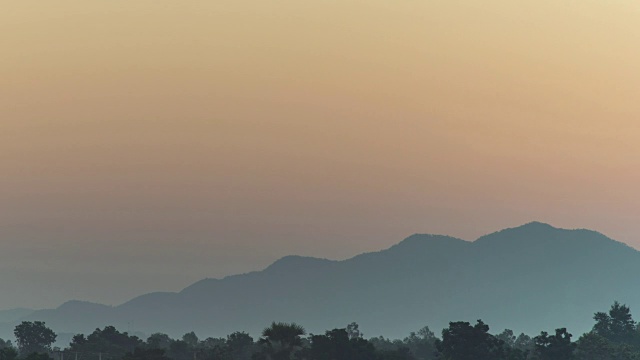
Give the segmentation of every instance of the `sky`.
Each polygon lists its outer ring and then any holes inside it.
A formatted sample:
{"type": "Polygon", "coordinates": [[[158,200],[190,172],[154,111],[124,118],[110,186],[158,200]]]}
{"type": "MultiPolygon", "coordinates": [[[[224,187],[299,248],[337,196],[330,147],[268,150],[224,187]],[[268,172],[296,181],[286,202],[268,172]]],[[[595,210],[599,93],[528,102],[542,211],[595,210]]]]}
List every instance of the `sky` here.
{"type": "Polygon", "coordinates": [[[0,307],[54,307],[72,298],[115,305],[149,291],[178,291],[196,280],[262,269],[283,255],[295,254],[340,259],[388,247],[414,233],[438,233],[472,240],[484,234],[536,220],[567,228],[591,228],[640,249],[640,3],[634,0],[502,0],[338,1],[262,0],[170,1],[162,0],[48,1],[5,1],[0,16],[0,281],[0,307]]]}

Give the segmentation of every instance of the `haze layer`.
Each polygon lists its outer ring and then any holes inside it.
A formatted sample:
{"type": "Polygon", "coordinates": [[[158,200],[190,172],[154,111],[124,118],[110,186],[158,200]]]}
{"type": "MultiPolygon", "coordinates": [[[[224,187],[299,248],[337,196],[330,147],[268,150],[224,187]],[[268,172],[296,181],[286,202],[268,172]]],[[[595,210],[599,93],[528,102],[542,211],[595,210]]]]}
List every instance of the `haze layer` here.
{"type": "Polygon", "coordinates": [[[533,220],[548,221],[560,227],[591,227],[638,247],[640,183],[640,70],[640,5],[634,1],[366,1],[162,1],[154,0],[93,2],[64,0],[45,2],[26,0],[5,5],[0,15],[0,226],[0,285],[4,290],[0,306],[54,306],[72,297],[114,304],[151,290],[176,290],[200,278],[259,269],[283,255],[296,254],[340,258],[389,246],[397,239],[416,232],[443,233],[471,239],[495,229],[533,220]]]}

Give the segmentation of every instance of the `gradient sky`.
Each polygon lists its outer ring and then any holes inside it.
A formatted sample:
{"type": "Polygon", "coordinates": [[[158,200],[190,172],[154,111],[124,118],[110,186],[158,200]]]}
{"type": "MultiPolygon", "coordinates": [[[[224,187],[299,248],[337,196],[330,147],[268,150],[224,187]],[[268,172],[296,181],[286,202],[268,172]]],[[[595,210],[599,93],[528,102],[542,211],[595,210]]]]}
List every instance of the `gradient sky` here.
{"type": "Polygon", "coordinates": [[[0,12],[0,225],[0,309],[18,306],[51,307],[73,298],[116,304],[152,290],[178,290],[199,279],[261,269],[282,255],[297,254],[343,259],[361,252],[385,248],[416,232],[449,234],[471,240],[486,233],[538,219],[560,227],[594,229],[640,248],[640,2],[633,0],[485,0],[330,1],[264,0],[166,1],[162,0],[50,1],[19,0],[4,3],[0,12]]]}

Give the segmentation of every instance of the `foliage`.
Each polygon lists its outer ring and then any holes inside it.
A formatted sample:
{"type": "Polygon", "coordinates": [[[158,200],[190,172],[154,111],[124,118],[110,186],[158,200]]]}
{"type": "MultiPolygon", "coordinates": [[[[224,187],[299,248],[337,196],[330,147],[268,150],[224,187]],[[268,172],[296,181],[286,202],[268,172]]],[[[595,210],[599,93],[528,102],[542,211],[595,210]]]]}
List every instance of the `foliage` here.
{"type": "Polygon", "coordinates": [[[534,343],[533,339],[529,336],[523,333],[521,333],[516,339],[514,345],[514,349],[520,350],[521,351],[525,353],[532,351],[534,347],[534,343]]]}
{"type": "Polygon", "coordinates": [[[107,326],[102,329],[97,329],[87,337],[81,334],[75,335],[72,339],[69,350],[73,352],[92,353],[107,353],[117,357],[121,357],[128,353],[133,353],[135,349],[143,344],[142,340],[135,336],[131,336],[126,332],[119,332],[114,326],[107,326]]]}
{"type": "Polygon", "coordinates": [[[182,341],[186,343],[188,347],[195,348],[197,347],[199,342],[199,338],[197,336],[194,332],[191,332],[184,334],[182,338],[182,341]]]}
{"type": "Polygon", "coordinates": [[[509,329],[505,329],[503,332],[495,336],[496,338],[504,343],[504,345],[510,348],[515,348],[515,345],[517,338],[514,334],[513,331],[509,329]]]}
{"type": "Polygon", "coordinates": [[[287,360],[294,359],[301,348],[303,342],[301,337],[306,333],[303,327],[294,323],[273,322],[271,325],[263,330],[259,343],[262,347],[260,355],[263,359],[274,360],[287,360]]]}
{"type": "Polygon", "coordinates": [[[461,321],[449,323],[439,338],[426,326],[402,339],[391,340],[380,336],[365,340],[356,322],[351,323],[345,328],[329,330],[320,335],[307,335],[303,327],[294,323],[275,322],[265,329],[257,342],[246,332],[234,332],[223,338],[207,338],[201,341],[194,332],[187,333],[177,340],[164,333],[154,333],[144,341],[125,332],[120,332],[113,326],[97,329],[87,336],[80,334],[74,336],[66,350],[55,348],[52,353],[51,346],[56,338],[55,333],[41,322],[24,322],[14,328],[19,353],[10,341],[0,340],[0,360],[17,360],[20,354],[22,360],[60,360],[62,352],[71,352],[83,360],[100,358],[97,354],[104,355],[105,360],[456,360],[640,360],[640,329],[632,316],[628,306],[615,302],[607,312],[599,312],[594,315],[595,324],[592,331],[583,335],[575,343],[566,328],[556,329],[553,334],[542,332],[534,338],[522,333],[517,336],[510,328],[494,335],[489,332],[489,326],[479,319],[475,324],[461,321]]]}
{"type": "Polygon", "coordinates": [[[53,359],[49,354],[45,353],[40,353],[34,352],[23,358],[23,360],[53,360],[53,359]]]}
{"type": "Polygon", "coordinates": [[[619,343],[631,343],[637,336],[637,324],[633,319],[628,306],[619,304],[621,303],[615,301],[608,313],[602,312],[598,312],[593,316],[596,323],[593,328],[593,332],[611,341],[619,343]]]}
{"type": "Polygon", "coordinates": [[[228,335],[225,343],[225,347],[226,351],[232,359],[236,360],[246,360],[250,359],[252,355],[255,350],[254,339],[248,334],[244,332],[235,332],[229,335],[228,335]]]}
{"type": "Polygon", "coordinates": [[[567,332],[566,328],[555,329],[555,335],[550,335],[546,332],[542,331],[540,335],[534,338],[535,353],[540,360],[568,360],[573,359],[573,352],[577,344],[571,342],[572,334],[567,332]]]}
{"type": "Polygon", "coordinates": [[[51,345],[55,342],[57,335],[50,329],[46,326],[44,322],[38,321],[31,322],[25,321],[15,327],[14,332],[20,355],[28,355],[34,353],[48,353],[51,349],[51,345]]]}
{"type": "Polygon", "coordinates": [[[614,360],[614,348],[608,339],[594,332],[584,334],[577,342],[577,347],[575,353],[576,360],[614,360]]]}
{"type": "Polygon", "coordinates": [[[0,349],[11,348],[13,348],[13,345],[11,341],[10,340],[6,340],[0,339],[0,349]]]}
{"type": "Polygon", "coordinates": [[[4,347],[0,349],[0,360],[15,360],[18,356],[18,352],[12,347],[4,347]]]}
{"type": "Polygon", "coordinates": [[[146,343],[148,348],[155,349],[161,349],[165,350],[169,349],[173,340],[167,334],[161,333],[154,333],[147,338],[146,343]]]}
{"type": "Polygon", "coordinates": [[[165,355],[165,350],[161,349],[149,349],[137,348],[132,352],[130,352],[124,355],[122,359],[125,360],[170,360],[170,358],[165,355]]]}
{"type": "Polygon", "coordinates": [[[430,330],[427,325],[416,332],[411,332],[409,336],[404,339],[401,346],[397,349],[399,350],[404,348],[408,350],[413,357],[419,360],[424,360],[435,359],[437,351],[436,345],[435,343],[437,339],[434,333],[430,330]]]}
{"type": "Polygon", "coordinates": [[[362,338],[364,336],[359,329],[359,325],[355,322],[353,322],[346,326],[346,331],[348,335],[349,339],[362,338]]]}
{"type": "Polygon", "coordinates": [[[351,336],[346,329],[334,329],[325,333],[325,335],[311,335],[311,344],[307,353],[309,360],[366,360],[375,358],[375,349],[371,343],[357,336],[351,336]]]}
{"type": "Polygon", "coordinates": [[[404,346],[404,343],[400,340],[391,340],[380,336],[369,339],[369,341],[377,350],[381,352],[386,351],[394,351],[404,346]]]}
{"type": "Polygon", "coordinates": [[[480,320],[473,326],[467,322],[451,322],[448,327],[442,331],[442,340],[437,339],[436,344],[437,349],[442,353],[444,359],[451,360],[493,360],[504,357],[504,344],[489,333],[489,326],[480,320]]]}

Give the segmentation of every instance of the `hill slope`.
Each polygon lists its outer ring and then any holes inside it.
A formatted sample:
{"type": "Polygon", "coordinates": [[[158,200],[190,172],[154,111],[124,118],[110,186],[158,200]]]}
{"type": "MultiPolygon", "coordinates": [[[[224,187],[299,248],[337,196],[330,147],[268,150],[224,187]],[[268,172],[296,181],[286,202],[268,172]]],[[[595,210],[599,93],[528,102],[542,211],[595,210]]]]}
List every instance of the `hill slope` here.
{"type": "MultiPolygon", "coordinates": [[[[37,311],[24,319],[42,320],[58,332],[89,332],[98,326],[113,325],[121,329],[149,333],[161,331],[177,336],[192,330],[202,336],[221,336],[237,330],[246,330],[255,335],[273,320],[298,322],[315,334],[357,320],[367,336],[380,335],[400,337],[425,325],[437,331],[450,321],[484,319],[495,332],[507,328],[532,334],[562,326],[577,334],[588,330],[592,324],[591,317],[595,311],[606,310],[615,299],[640,310],[640,252],[593,231],[558,229],[542,223],[531,223],[484,236],[473,243],[440,235],[414,235],[383,251],[363,254],[344,261],[336,261],[292,256],[283,258],[262,271],[216,279],[204,279],[177,293],[157,293],[147,294],[115,307],[71,301],[57,309],[37,311]]],[[[6,323],[5,332],[14,325],[6,323]]]]}

